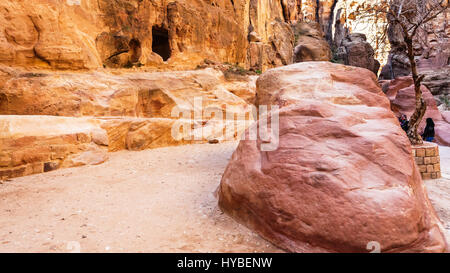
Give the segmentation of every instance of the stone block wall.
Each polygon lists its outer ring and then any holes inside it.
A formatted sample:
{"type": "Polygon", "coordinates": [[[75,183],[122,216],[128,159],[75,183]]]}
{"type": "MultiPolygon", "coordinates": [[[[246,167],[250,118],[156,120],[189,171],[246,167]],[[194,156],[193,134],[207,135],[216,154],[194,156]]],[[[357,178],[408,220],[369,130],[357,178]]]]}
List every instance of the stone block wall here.
{"type": "Polygon", "coordinates": [[[424,142],[424,145],[413,146],[413,155],[415,158],[416,163],[422,176],[422,179],[426,180],[433,179],[437,179],[441,178],[440,159],[439,153],[439,149],[438,145],[434,143],[424,142]]]}
{"type": "Polygon", "coordinates": [[[58,169],[65,164],[69,167],[73,165],[70,161],[71,156],[77,155],[91,149],[90,144],[91,140],[90,135],[83,133],[72,134],[49,136],[27,136],[15,138],[16,137],[4,138],[0,137],[0,144],[1,148],[0,155],[0,180],[47,172],[58,169]]]}

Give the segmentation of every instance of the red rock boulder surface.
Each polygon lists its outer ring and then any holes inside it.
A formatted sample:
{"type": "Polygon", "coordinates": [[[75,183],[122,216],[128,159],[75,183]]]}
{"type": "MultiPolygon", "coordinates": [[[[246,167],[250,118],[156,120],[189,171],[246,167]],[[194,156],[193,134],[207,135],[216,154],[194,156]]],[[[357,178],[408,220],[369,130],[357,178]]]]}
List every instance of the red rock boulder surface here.
{"type": "Polygon", "coordinates": [[[436,132],[436,137],[438,142],[447,145],[445,146],[450,146],[450,111],[445,111],[441,113],[443,118],[443,121],[438,122],[438,126],[435,128],[436,132]]]}
{"type": "Polygon", "coordinates": [[[389,101],[380,88],[373,73],[368,70],[323,62],[306,62],[270,70],[259,78],[257,84],[258,104],[275,104],[281,106],[279,113],[279,148],[274,151],[260,151],[262,141],[242,140],[234,154],[224,174],[218,190],[219,204],[222,210],[279,247],[294,252],[369,252],[368,245],[379,244],[382,252],[442,252],[447,250],[443,228],[431,205],[413,158],[410,144],[390,108],[389,101]]]}

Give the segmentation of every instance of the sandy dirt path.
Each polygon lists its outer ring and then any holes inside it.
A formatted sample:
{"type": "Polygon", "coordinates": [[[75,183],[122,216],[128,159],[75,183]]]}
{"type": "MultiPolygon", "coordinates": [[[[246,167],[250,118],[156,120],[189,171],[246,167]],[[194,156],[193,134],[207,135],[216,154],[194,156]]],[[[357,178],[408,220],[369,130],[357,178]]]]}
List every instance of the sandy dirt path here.
{"type": "Polygon", "coordinates": [[[429,197],[438,215],[443,223],[447,233],[446,239],[450,247],[450,147],[439,147],[440,153],[441,167],[442,179],[425,181],[426,186],[428,191],[429,197]]]}
{"type": "Polygon", "coordinates": [[[14,179],[0,185],[0,252],[65,252],[76,251],[79,246],[82,252],[279,252],[281,251],[220,212],[213,194],[217,187],[227,163],[238,143],[227,143],[219,145],[197,145],[165,148],[138,152],[129,152],[125,151],[111,154],[109,161],[101,165],[59,170],[49,173],[14,179]]]}
{"type": "MultiPolygon", "coordinates": [[[[139,152],[131,152],[125,151],[111,154],[109,161],[101,165],[59,170],[54,172],[19,178],[0,184],[0,252],[69,252],[73,251],[90,252],[282,252],[280,250],[220,212],[213,194],[219,184],[221,176],[237,144],[236,142],[217,145],[194,145],[164,148],[139,152]]],[[[431,198],[446,228],[450,230],[450,179],[427,182],[431,198]]],[[[444,175],[450,178],[450,148],[441,151],[441,156],[446,162],[444,175]]]]}

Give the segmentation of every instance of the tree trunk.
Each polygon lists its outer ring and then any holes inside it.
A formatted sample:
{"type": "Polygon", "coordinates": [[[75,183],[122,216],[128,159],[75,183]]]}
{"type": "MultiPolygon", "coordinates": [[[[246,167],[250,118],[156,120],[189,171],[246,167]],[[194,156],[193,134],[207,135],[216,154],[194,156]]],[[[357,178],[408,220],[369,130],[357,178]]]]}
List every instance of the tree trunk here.
{"type": "Polygon", "coordinates": [[[423,98],[421,88],[421,83],[423,79],[423,76],[419,76],[417,69],[417,65],[414,57],[413,42],[413,38],[408,36],[404,39],[408,49],[408,56],[411,66],[412,75],[414,83],[415,89],[415,100],[416,108],[414,113],[411,117],[409,123],[409,127],[407,135],[412,145],[418,145],[423,144],[423,140],[418,131],[418,127],[422,120],[425,114],[427,107],[426,103],[423,98]]]}

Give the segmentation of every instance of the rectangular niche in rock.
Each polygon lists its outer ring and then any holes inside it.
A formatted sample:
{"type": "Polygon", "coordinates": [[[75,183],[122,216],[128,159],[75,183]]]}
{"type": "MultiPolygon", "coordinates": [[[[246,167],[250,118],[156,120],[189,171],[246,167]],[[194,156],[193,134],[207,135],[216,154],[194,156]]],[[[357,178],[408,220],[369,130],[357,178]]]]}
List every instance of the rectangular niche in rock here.
{"type": "Polygon", "coordinates": [[[152,32],[153,41],[152,46],[152,51],[162,57],[164,61],[167,61],[171,56],[171,50],[169,40],[168,30],[162,27],[154,26],[153,25],[152,32]]]}

